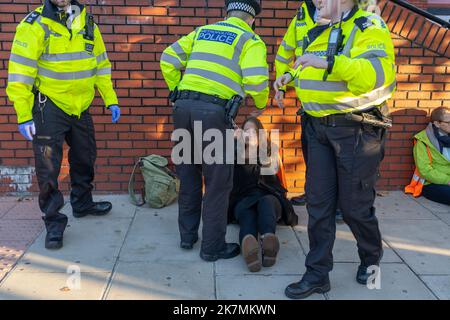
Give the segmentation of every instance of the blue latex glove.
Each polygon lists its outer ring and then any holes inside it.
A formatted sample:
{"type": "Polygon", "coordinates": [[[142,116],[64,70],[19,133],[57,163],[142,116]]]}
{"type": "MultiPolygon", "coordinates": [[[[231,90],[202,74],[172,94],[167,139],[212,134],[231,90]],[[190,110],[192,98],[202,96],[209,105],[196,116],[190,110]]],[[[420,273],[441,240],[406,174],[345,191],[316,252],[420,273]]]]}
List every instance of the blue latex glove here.
{"type": "Polygon", "coordinates": [[[33,121],[28,121],[28,122],[20,124],[19,125],[18,127],[20,132],[27,140],[32,141],[33,139],[33,135],[37,134],[36,133],[35,125],[33,121]]]}
{"type": "Polygon", "coordinates": [[[108,108],[112,113],[112,123],[117,123],[119,120],[121,115],[120,108],[118,105],[112,105],[108,108]]]}

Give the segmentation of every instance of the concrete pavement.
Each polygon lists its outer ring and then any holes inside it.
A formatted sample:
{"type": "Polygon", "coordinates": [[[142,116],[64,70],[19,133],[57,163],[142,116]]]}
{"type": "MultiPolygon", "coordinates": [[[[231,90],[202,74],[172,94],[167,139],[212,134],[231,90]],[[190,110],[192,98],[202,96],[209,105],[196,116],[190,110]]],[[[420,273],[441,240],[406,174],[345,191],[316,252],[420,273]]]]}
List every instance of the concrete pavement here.
{"type": "MultiPolygon", "coordinates": [[[[113,202],[114,208],[109,217],[74,219],[71,215],[70,203],[65,206],[63,212],[69,215],[69,225],[65,235],[64,248],[58,251],[44,250],[44,231],[40,234],[26,251],[27,246],[43,227],[37,209],[36,200],[19,202],[11,198],[0,198],[0,299],[281,299],[285,299],[283,292],[286,285],[299,280],[305,269],[304,262],[308,246],[306,208],[296,207],[301,223],[295,228],[280,226],[277,231],[282,244],[278,262],[273,268],[264,268],[260,273],[252,274],[247,271],[242,257],[213,263],[203,262],[199,257],[199,244],[191,251],[184,251],[178,248],[177,205],[163,209],[137,208],[129,204],[127,195],[97,196],[95,200],[107,200],[113,202]]],[[[381,290],[371,290],[356,283],[354,279],[358,263],[357,249],[353,236],[346,225],[339,225],[334,251],[335,267],[330,276],[332,289],[327,295],[312,295],[312,299],[450,299],[450,207],[432,203],[423,198],[414,199],[399,192],[390,192],[376,201],[384,241],[385,253],[381,269],[381,290]]],[[[228,233],[228,241],[238,241],[238,226],[230,225],[228,233]]]]}

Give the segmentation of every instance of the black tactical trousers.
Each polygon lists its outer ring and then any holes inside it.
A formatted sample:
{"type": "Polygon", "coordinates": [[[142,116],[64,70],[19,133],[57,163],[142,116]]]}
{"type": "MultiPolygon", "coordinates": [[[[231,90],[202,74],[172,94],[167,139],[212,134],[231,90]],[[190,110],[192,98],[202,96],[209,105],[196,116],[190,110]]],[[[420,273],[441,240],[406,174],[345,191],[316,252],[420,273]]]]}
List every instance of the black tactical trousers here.
{"type": "Polygon", "coordinates": [[[33,111],[33,118],[36,128],[36,134],[33,141],[33,146],[35,157],[35,165],[37,178],[40,190],[39,199],[40,210],[45,214],[44,220],[48,229],[56,230],[58,225],[63,226],[68,217],[58,212],[64,204],[63,196],[58,187],[58,181],[63,155],[63,145],[65,140],[70,148],[68,155],[68,159],[70,166],[71,190],[70,200],[74,211],[81,212],[90,208],[93,204],[92,194],[94,174],[94,165],[96,158],[96,145],[93,121],[88,111],[83,112],[80,118],[68,115],[58,107],[48,98],[43,109],[36,99],[33,111]]]}
{"type": "Polygon", "coordinates": [[[333,257],[332,252],[336,232],[335,217],[336,207],[340,208],[343,214],[344,220],[351,230],[357,241],[358,252],[362,264],[366,266],[378,265],[382,256],[382,241],[378,223],[375,213],[374,202],[376,194],[375,186],[379,172],[379,165],[384,156],[385,130],[355,123],[347,126],[340,126],[334,127],[321,124],[318,118],[308,117],[305,133],[307,141],[308,153],[306,185],[307,207],[309,216],[308,229],[310,248],[306,261],[307,270],[305,277],[311,281],[320,281],[326,279],[333,266],[333,257]]]}
{"type": "MultiPolygon", "coordinates": [[[[202,159],[202,153],[211,142],[202,142],[202,137],[197,136],[198,140],[194,139],[194,122],[201,123],[202,128],[199,132],[202,136],[208,128],[220,131],[225,138],[225,132],[228,127],[225,120],[224,108],[217,105],[196,100],[185,99],[176,101],[174,109],[174,121],[175,129],[185,129],[190,136],[191,142],[191,153],[186,157],[190,160],[176,166],[177,172],[181,183],[179,197],[179,228],[181,240],[187,242],[194,242],[198,237],[198,230],[201,217],[203,222],[202,239],[202,253],[213,254],[224,249],[227,224],[227,217],[229,198],[233,185],[233,164],[218,163],[208,164],[203,161],[198,164],[194,163],[194,157],[196,152],[198,159],[202,159]],[[202,188],[204,182],[204,195],[202,188]]],[[[226,145],[224,141],[224,150],[226,145]]]]}

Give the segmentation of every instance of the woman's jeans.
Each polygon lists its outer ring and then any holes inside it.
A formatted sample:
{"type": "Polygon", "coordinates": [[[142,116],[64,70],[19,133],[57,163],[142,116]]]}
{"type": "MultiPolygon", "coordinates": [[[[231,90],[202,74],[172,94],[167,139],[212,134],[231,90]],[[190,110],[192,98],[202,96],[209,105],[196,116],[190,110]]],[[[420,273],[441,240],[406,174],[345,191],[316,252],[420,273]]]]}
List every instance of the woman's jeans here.
{"type": "Polygon", "coordinates": [[[258,233],[262,235],[269,233],[275,233],[277,223],[277,219],[281,214],[281,205],[278,199],[272,195],[267,195],[260,198],[257,203],[249,208],[244,208],[236,210],[236,217],[240,226],[240,232],[239,237],[241,245],[244,237],[248,235],[252,235],[258,238],[258,233]]]}

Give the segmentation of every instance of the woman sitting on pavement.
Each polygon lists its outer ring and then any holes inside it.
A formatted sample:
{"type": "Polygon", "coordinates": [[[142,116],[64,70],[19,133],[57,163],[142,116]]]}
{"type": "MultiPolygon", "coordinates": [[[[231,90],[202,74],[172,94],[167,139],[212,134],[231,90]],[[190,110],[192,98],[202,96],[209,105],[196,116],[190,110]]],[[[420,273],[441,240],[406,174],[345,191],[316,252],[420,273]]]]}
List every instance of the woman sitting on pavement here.
{"type": "Polygon", "coordinates": [[[287,191],[282,185],[276,173],[279,169],[278,164],[269,175],[265,175],[262,169],[270,167],[269,161],[261,161],[259,154],[259,149],[268,146],[267,151],[268,159],[273,158],[278,162],[278,155],[271,157],[272,144],[267,135],[261,135],[265,141],[260,141],[259,132],[265,132],[262,124],[257,118],[251,117],[244,122],[243,131],[238,129],[236,134],[238,145],[240,140],[244,147],[242,161],[235,163],[234,178],[234,185],[230,200],[229,214],[231,221],[237,221],[240,226],[239,237],[243,256],[250,271],[257,272],[261,270],[261,266],[270,267],[275,265],[280,246],[278,238],[275,234],[277,222],[283,219],[286,224],[297,225],[298,219],[293,208],[286,196],[287,191]],[[257,156],[252,158],[249,150],[256,150],[257,156]]]}
{"type": "Polygon", "coordinates": [[[450,108],[446,107],[440,107],[433,110],[431,117],[431,121],[426,129],[418,133],[415,137],[417,141],[414,147],[414,157],[417,169],[420,176],[425,181],[423,184],[422,195],[428,199],[440,203],[450,205],[450,108]]]}

